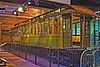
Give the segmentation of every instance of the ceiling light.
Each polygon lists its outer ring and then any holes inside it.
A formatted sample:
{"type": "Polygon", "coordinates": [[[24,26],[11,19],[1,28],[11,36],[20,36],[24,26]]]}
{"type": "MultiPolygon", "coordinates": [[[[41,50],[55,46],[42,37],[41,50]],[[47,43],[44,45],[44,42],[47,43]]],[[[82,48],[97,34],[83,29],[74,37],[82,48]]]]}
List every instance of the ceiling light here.
{"type": "Polygon", "coordinates": [[[100,13],[100,11],[96,11],[95,13],[100,13]]]}
{"type": "Polygon", "coordinates": [[[28,3],[29,4],[31,4],[30,0],[28,3]]]}
{"type": "Polygon", "coordinates": [[[18,12],[14,12],[15,16],[17,13],[18,12]]]}
{"type": "Polygon", "coordinates": [[[24,8],[20,6],[19,8],[18,6],[18,11],[20,12],[24,12],[24,8]]]}

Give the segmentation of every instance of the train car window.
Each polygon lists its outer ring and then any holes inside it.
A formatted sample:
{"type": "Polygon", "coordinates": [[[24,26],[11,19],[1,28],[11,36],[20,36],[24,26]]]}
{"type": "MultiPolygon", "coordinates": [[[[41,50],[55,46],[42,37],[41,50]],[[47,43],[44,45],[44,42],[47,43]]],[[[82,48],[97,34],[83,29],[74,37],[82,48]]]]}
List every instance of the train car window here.
{"type": "Polygon", "coordinates": [[[31,23],[32,32],[31,30],[33,36],[34,34],[34,23],[31,23]]]}
{"type": "Polygon", "coordinates": [[[22,26],[22,36],[24,36],[24,26],[22,26]]]}
{"type": "Polygon", "coordinates": [[[11,30],[3,30],[2,33],[5,34],[9,34],[10,35],[12,33],[11,30]]]}
{"type": "Polygon", "coordinates": [[[80,35],[80,23],[77,23],[76,25],[77,31],[76,35],[80,35]]]}
{"type": "Polygon", "coordinates": [[[56,16],[54,19],[54,34],[58,34],[59,32],[59,26],[60,20],[60,16],[56,16]]]}
{"type": "Polygon", "coordinates": [[[42,22],[41,25],[41,35],[44,35],[44,31],[45,33],[44,28],[44,22],[42,22]]]}
{"type": "Polygon", "coordinates": [[[15,35],[17,36],[18,34],[18,28],[15,29],[16,31],[15,35]]]}
{"type": "Polygon", "coordinates": [[[31,36],[32,32],[32,25],[33,24],[29,23],[29,33],[31,36]]]}
{"type": "Polygon", "coordinates": [[[30,23],[31,27],[30,26],[31,30],[31,34],[33,34],[32,25],[32,23],[30,23]]]}
{"type": "Polygon", "coordinates": [[[72,29],[73,32],[71,33],[74,35],[80,35],[80,19],[79,14],[74,14],[73,18],[72,29]]]}
{"type": "Polygon", "coordinates": [[[37,23],[37,34],[38,36],[40,31],[39,30],[39,23],[37,23]]]}
{"type": "Polygon", "coordinates": [[[34,24],[34,35],[36,35],[36,24],[34,24]]]}
{"type": "Polygon", "coordinates": [[[75,35],[75,25],[77,24],[72,24],[72,34],[75,35]]]}
{"type": "Polygon", "coordinates": [[[23,36],[22,35],[22,27],[19,27],[19,37],[23,36]]]}
{"type": "Polygon", "coordinates": [[[52,34],[52,17],[49,17],[48,21],[49,19],[49,34],[52,34]]]}
{"type": "Polygon", "coordinates": [[[30,28],[28,23],[26,26],[26,34],[28,38],[30,33],[30,28]]]}
{"type": "Polygon", "coordinates": [[[58,34],[58,23],[57,19],[58,18],[54,19],[54,34],[58,34]]]}
{"type": "Polygon", "coordinates": [[[48,18],[46,18],[45,22],[44,31],[45,29],[45,34],[49,34],[49,25],[48,18]]]}

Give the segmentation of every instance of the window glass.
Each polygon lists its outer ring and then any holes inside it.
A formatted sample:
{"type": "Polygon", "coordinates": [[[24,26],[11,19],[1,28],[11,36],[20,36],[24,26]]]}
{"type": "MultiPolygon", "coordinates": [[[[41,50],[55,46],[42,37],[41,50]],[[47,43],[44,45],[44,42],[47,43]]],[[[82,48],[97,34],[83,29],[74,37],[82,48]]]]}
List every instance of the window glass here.
{"type": "Polygon", "coordinates": [[[80,23],[78,23],[76,24],[77,30],[76,28],[77,32],[77,33],[75,34],[80,35],[80,23]]]}
{"type": "Polygon", "coordinates": [[[72,24],[72,32],[74,36],[75,34],[75,24],[72,24]]]}

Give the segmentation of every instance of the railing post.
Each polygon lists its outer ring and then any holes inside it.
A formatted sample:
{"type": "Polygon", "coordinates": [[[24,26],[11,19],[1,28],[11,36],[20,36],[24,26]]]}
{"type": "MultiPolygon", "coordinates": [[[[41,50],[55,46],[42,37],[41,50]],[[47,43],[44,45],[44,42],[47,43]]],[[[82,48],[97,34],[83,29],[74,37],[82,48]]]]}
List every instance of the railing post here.
{"type": "Polygon", "coordinates": [[[27,45],[25,45],[25,58],[27,61],[27,45]]]}
{"type": "Polygon", "coordinates": [[[4,51],[7,52],[7,43],[4,48],[4,51]]]}
{"type": "Polygon", "coordinates": [[[49,49],[49,59],[50,63],[49,61],[49,67],[51,67],[51,46],[49,49]]]}
{"type": "Polygon", "coordinates": [[[20,45],[18,45],[18,56],[20,56],[20,45]]]}
{"type": "Polygon", "coordinates": [[[13,44],[13,55],[15,51],[14,50],[14,45],[16,44],[13,44]]]}
{"type": "Polygon", "coordinates": [[[58,64],[57,62],[58,66],[59,67],[60,67],[60,47],[58,50],[58,64]]]}
{"type": "Polygon", "coordinates": [[[35,46],[35,63],[37,66],[37,46],[35,46]]]}

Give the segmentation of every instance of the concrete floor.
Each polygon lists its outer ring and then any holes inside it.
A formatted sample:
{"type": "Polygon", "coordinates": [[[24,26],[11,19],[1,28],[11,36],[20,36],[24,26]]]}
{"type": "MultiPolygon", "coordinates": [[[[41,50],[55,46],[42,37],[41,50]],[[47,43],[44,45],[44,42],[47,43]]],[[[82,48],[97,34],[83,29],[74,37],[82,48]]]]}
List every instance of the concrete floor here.
{"type": "Polygon", "coordinates": [[[7,64],[10,64],[16,67],[40,67],[36,65],[21,58],[7,52],[0,52],[0,57],[4,59],[9,63],[7,64]]]}

